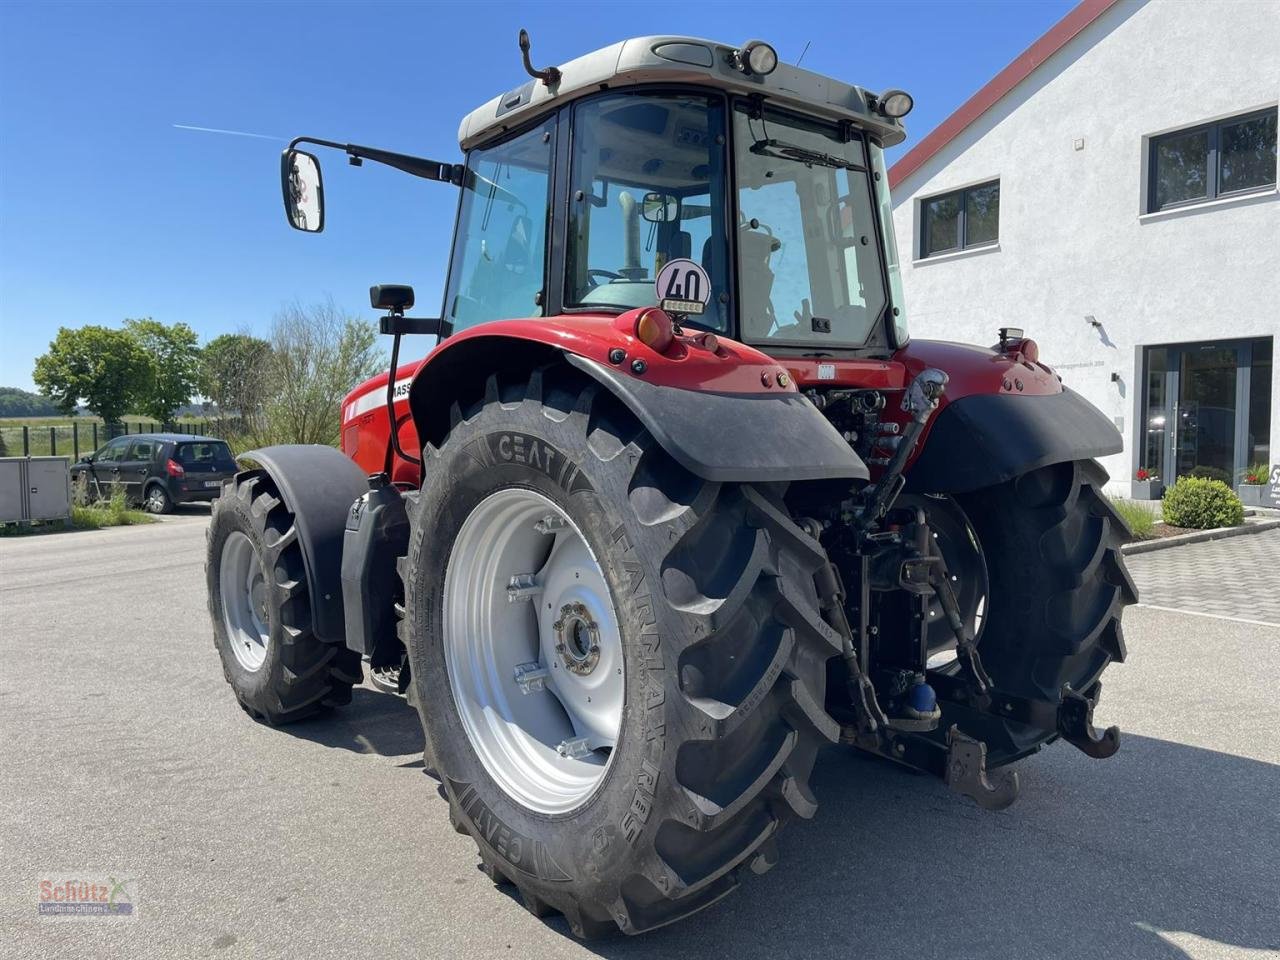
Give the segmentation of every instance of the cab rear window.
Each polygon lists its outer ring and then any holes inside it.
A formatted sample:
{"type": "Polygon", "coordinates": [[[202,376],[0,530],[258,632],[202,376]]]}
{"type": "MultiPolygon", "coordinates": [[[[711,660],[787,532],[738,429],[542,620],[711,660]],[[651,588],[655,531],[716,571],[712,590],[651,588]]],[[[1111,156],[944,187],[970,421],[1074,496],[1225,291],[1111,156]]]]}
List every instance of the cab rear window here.
{"type": "Polygon", "coordinates": [[[199,464],[203,463],[224,465],[233,461],[230,450],[225,442],[215,441],[213,442],[192,442],[182,443],[177,446],[175,453],[175,460],[185,465],[199,464]]]}

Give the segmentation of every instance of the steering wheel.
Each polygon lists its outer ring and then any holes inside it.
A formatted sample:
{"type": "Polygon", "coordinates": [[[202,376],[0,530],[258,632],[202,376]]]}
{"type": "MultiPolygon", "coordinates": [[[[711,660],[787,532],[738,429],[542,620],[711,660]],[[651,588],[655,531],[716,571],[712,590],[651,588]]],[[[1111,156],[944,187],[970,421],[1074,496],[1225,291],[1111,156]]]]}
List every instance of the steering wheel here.
{"type": "MultiPolygon", "coordinates": [[[[595,278],[597,274],[609,280],[615,280],[622,279],[622,275],[612,271],[596,268],[591,268],[587,270],[588,278],[595,278]]],[[[597,281],[596,286],[601,285],[597,281]]]]}

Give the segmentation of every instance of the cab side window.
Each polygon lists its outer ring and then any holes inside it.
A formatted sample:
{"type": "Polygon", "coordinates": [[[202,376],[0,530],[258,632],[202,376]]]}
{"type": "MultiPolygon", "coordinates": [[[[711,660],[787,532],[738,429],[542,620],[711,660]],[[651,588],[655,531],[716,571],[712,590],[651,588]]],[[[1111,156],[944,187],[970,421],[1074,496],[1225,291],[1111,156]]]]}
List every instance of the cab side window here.
{"type": "Polygon", "coordinates": [[[542,316],[541,296],[545,283],[550,181],[555,134],[554,117],[525,133],[495,146],[473,150],[468,157],[445,311],[447,321],[456,330],[493,320],[542,316]]]}

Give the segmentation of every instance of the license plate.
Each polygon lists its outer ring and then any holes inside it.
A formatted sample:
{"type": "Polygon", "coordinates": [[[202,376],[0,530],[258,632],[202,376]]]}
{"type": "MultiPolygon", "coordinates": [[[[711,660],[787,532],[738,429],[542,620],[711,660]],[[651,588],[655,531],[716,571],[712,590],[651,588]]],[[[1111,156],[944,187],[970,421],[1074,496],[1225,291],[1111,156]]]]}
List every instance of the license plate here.
{"type": "Polygon", "coordinates": [[[214,480],[212,481],[205,481],[203,485],[207,488],[218,488],[222,485],[222,481],[214,480]]]}

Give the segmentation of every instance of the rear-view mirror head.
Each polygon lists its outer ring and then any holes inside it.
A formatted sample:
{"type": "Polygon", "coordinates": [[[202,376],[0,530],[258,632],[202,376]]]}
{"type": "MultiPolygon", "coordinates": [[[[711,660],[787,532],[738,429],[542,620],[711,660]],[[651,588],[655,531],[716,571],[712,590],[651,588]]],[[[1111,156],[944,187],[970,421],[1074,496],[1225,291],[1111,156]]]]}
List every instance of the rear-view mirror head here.
{"type": "Polygon", "coordinates": [[[644,194],[641,207],[643,219],[649,222],[657,223],[676,222],[679,218],[680,203],[678,197],[652,192],[644,194]]]}
{"type": "Polygon", "coordinates": [[[293,228],[307,232],[320,232],[324,225],[323,187],[319,161],[314,155],[294,149],[288,149],[282,154],[281,167],[282,191],[287,219],[293,228]]]}

